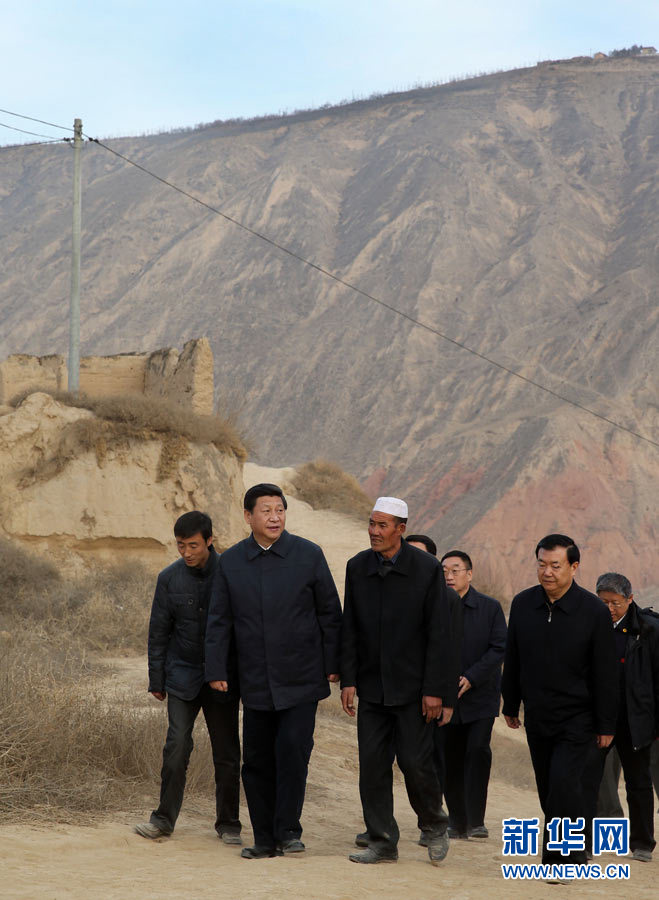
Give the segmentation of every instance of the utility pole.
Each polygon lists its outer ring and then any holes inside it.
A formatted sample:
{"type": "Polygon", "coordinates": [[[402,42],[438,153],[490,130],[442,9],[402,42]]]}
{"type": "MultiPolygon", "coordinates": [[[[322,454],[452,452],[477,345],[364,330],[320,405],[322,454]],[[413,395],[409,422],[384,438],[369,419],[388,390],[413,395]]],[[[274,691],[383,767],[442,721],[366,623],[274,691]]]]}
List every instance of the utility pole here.
{"type": "Polygon", "coordinates": [[[82,120],[77,118],[74,121],[74,141],[73,216],[70,316],[68,371],[68,390],[76,393],[79,389],[80,345],[80,273],[81,251],[81,168],[82,120]]]}

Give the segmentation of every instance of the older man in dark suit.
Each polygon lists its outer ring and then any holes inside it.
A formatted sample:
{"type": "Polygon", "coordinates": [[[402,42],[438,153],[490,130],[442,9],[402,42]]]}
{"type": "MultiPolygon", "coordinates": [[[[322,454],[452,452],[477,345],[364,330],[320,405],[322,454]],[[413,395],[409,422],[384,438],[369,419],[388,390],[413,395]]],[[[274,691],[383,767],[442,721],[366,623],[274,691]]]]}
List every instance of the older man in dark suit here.
{"type": "Polygon", "coordinates": [[[492,756],[490,741],[495,717],[499,715],[501,672],[506,643],[506,624],[502,608],[497,600],[479,592],[472,586],[473,564],[468,554],[460,550],[451,550],[441,558],[446,582],[460,595],[462,607],[462,639],[458,699],[450,725],[440,732],[444,740],[445,778],[445,795],[449,813],[449,837],[454,838],[485,838],[489,836],[484,820],[492,756]]]}
{"type": "Polygon", "coordinates": [[[378,498],[369,519],[370,548],[353,557],[347,564],[342,651],[342,706],[349,715],[355,716],[355,695],[359,695],[358,728],[361,800],[370,846],[349,856],[356,863],[396,862],[399,831],[393,812],[392,746],[405,779],[408,796],[427,840],[430,861],[437,865],[448,852],[447,818],[441,809],[441,792],[433,760],[432,728],[440,721],[449,721],[457,690],[457,676],[445,582],[440,564],[431,554],[420,552],[402,540],[407,518],[407,505],[397,498],[378,498]]]}

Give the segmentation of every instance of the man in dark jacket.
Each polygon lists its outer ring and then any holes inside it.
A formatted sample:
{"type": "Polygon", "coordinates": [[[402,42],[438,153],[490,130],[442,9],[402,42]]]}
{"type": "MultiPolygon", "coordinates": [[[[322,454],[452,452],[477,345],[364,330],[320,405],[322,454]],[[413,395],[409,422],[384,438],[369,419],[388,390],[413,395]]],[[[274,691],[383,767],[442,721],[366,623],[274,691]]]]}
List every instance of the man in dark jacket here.
{"type": "Polygon", "coordinates": [[[148,644],[149,690],[159,702],[167,698],[169,726],[163,753],[160,801],[149,822],[136,826],[135,831],[144,837],[153,839],[171,835],[182,804],[188,763],[193,747],[192,731],[198,712],[203,710],[212,748],[216,787],[216,832],[226,844],[240,844],[239,793],[240,748],[238,730],[239,695],[236,690],[220,695],[205,684],[204,661],[204,643],[211,587],[220,560],[212,545],[212,520],[204,513],[193,511],[180,516],[174,526],[174,533],[181,558],[159,573],[150,618],[148,644]]]}
{"type": "Polygon", "coordinates": [[[447,585],[457,591],[462,603],[462,641],[458,698],[450,724],[439,732],[444,741],[445,779],[445,795],[449,812],[449,837],[454,838],[488,838],[488,833],[484,820],[492,756],[490,742],[494,719],[499,714],[500,700],[501,672],[506,643],[506,625],[503,611],[498,601],[475,590],[471,584],[473,569],[471,558],[464,551],[451,550],[441,560],[447,585]]]}
{"type": "MultiPolygon", "coordinates": [[[[520,593],[512,600],[502,683],[504,717],[509,728],[520,728],[519,705],[524,702],[524,722],[540,800],[546,823],[554,818],[587,819],[589,799],[582,789],[582,777],[596,740],[598,747],[608,747],[612,741],[617,717],[618,691],[613,630],[607,610],[597,597],[578,586],[574,578],[580,559],[579,549],[569,536],[551,533],[537,544],[536,553],[539,584],[520,593]]],[[[548,834],[545,826],[543,833],[543,863],[585,863],[585,850],[575,850],[564,856],[557,850],[547,850],[548,834]]]]}
{"type": "MultiPolygon", "coordinates": [[[[632,586],[625,576],[615,573],[605,573],[598,578],[596,588],[599,598],[608,608],[613,623],[616,646],[616,668],[620,686],[620,704],[613,746],[617,748],[624,774],[629,811],[630,831],[630,847],[635,859],[642,861],[651,861],[654,847],[654,798],[650,767],[651,746],[659,735],[659,618],[650,611],[642,611],[633,600],[632,586]]],[[[611,748],[598,752],[593,762],[592,780],[595,792],[601,780],[606,755],[611,748]]]]}
{"type": "Polygon", "coordinates": [[[427,840],[430,862],[437,865],[448,852],[447,817],[441,810],[440,788],[433,761],[432,730],[439,720],[448,721],[456,698],[457,679],[445,582],[438,559],[403,542],[408,506],[397,498],[378,498],[370,517],[368,528],[371,548],[350,559],[347,563],[342,651],[342,705],[347,714],[355,716],[355,693],[359,696],[358,729],[361,801],[370,844],[367,848],[348,857],[356,863],[396,862],[399,831],[393,813],[392,768],[392,746],[405,779],[408,796],[427,840]]]}
{"type": "Polygon", "coordinates": [[[209,617],[206,644],[206,677],[212,687],[220,692],[232,688],[228,666],[231,637],[235,634],[240,692],[243,704],[243,783],[254,833],[254,846],[242,850],[243,857],[251,859],[303,852],[301,817],[318,701],[330,695],[329,681],[338,681],[340,643],[341,609],[337,592],[321,547],[285,531],[287,502],[279,486],[261,483],[249,489],[244,498],[245,519],[252,530],[251,536],[226,551],[220,559],[209,617]]]}

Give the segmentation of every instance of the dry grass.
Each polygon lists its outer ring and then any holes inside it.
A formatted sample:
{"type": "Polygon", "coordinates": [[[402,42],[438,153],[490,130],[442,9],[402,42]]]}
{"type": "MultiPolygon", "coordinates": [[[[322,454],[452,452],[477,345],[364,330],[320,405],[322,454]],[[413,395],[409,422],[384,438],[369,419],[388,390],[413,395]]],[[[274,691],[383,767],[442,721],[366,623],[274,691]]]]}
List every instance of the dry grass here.
{"type": "MultiPolygon", "coordinates": [[[[61,404],[89,410],[96,417],[71,423],[63,429],[58,447],[52,456],[43,460],[38,467],[30,470],[24,476],[24,483],[48,480],[63,470],[70,462],[86,452],[95,452],[98,466],[102,466],[109,452],[117,453],[128,450],[132,441],[157,440],[163,442],[158,470],[158,480],[164,480],[174,472],[180,460],[189,454],[188,442],[214,445],[219,451],[232,455],[243,462],[247,459],[248,446],[232,416],[202,416],[169,401],[137,394],[114,397],[91,398],[85,395],[47,390],[61,404]]],[[[12,398],[11,404],[16,407],[30,394],[35,392],[33,388],[12,398]]]]}
{"type": "MultiPolygon", "coordinates": [[[[137,708],[121,695],[108,694],[104,682],[105,675],[91,667],[82,644],[62,631],[57,633],[13,619],[4,620],[0,640],[0,813],[4,819],[53,822],[97,815],[108,810],[153,804],[157,797],[166,719],[164,704],[155,710],[137,708]]],[[[213,772],[209,743],[202,726],[196,736],[197,745],[188,775],[188,790],[213,796],[213,772]]]]}
{"type": "Polygon", "coordinates": [[[66,629],[67,635],[80,641],[85,648],[100,651],[144,651],[146,647],[148,620],[154,585],[153,576],[147,569],[137,563],[94,568],[78,578],[63,578],[52,564],[4,539],[0,539],[0,613],[5,618],[37,624],[51,634],[66,629]]]}
{"type": "MultiPolygon", "coordinates": [[[[137,699],[110,685],[108,672],[99,661],[98,652],[145,651],[154,578],[139,565],[95,569],[77,579],[63,578],[52,564],[0,538],[0,699],[0,815],[14,819],[61,821],[96,815],[112,808],[147,807],[157,799],[166,721],[166,704],[151,703],[146,692],[147,671],[144,663],[144,694],[137,699]]],[[[189,789],[213,798],[213,768],[207,735],[201,718],[189,774],[189,789]]]]}
{"type": "Polygon", "coordinates": [[[362,520],[370,514],[374,503],[363,490],[356,479],[344,471],[336,464],[323,460],[316,460],[299,466],[292,481],[296,497],[310,504],[314,509],[327,509],[351,515],[362,520]]]}

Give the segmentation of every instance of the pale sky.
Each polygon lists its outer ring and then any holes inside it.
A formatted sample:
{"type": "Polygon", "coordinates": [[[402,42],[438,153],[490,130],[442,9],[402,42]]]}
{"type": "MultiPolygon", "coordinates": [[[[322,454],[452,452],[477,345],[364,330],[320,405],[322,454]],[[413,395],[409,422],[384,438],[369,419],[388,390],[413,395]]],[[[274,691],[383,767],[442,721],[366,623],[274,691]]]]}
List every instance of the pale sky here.
{"type": "MultiPolygon", "coordinates": [[[[0,30],[0,108],[71,127],[75,117],[81,117],[86,134],[97,137],[136,135],[241,116],[246,117],[316,106],[470,74],[535,64],[539,59],[560,58],[640,44],[659,46],[659,0],[511,0],[499,4],[490,0],[222,0],[27,0],[4,5],[0,30]]],[[[64,133],[0,113],[0,123],[55,137],[64,133]]],[[[0,127],[0,144],[42,140],[0,127]]]]}

